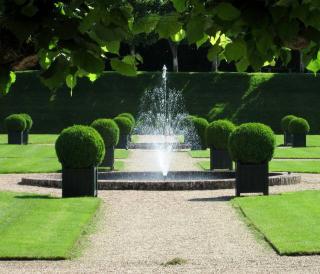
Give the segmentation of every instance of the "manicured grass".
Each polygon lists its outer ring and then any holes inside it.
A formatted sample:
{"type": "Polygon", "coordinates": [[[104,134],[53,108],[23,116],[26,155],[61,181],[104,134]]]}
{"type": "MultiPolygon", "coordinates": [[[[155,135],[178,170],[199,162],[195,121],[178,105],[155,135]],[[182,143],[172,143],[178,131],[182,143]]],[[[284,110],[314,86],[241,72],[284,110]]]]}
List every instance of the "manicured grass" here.
{"type": "Polygon", "coordinates": [[[261,232],[266,239],[280,255],[320,254],[320,220],[319,216],[320,212],[320,191],[302,191],[304,192],[287,193],[280,195],[260,196],[256,196],[236,198],[232,201],[233,205],[240,208],[241,211],[248,220],[257,230],[261,232]]]}
{"type": "MultiPolygon", "coordinates": [[[[278,147],[277,149],[276,147],[274,158],[285,159],[320,159],[320,147],[316,147],[296,148],[292,148],[278,147]]],[[[191,157],[196,158],[209,158],[210,156],[210,150],[206,149],[208,150],[192,150],[188,152],[191,157]]]]}
{"type": "MultiPolygon", "coordinates": [[[[315,146],[320,147],[320,135],[307,135],[307,146],[313,147],[315,146]]],[[[277,146],[283,145],[283,135],[276,135],[276,140],[277,146]]]]}
{"type": "Polygon", "coordinates": [[[270,166],[270,170],[273,171],[298,172],[296,173],[320,173],[320,160],[309,160],[311,161],[296,160],[290,161],[286,160],[281,160],[277,161],[271,161],[270,166]]]}
{"type": "Polygon", "coordinates": [[[210,156],[210,150],[208,149],[206,150],[192,150],[188,151],[188,154],[193,158],[209,158],[210,156]]]}
{"type": "MultiPolygon", "coordinates": [[[[320,173],[320,160],[291,160],[293,161],[287,160],[272,160],[269,166],[270,171],[275,172],[287,172],[306,173],[320,173]]],[[[198,162],[198,164],[203,170],[209,170],[210,168],[210,162],[208,161],[202,161],[198,162]]]]}
{"type": "MultiPolygon", "coordinates": [[[[58,136],[57,134],[30,134],[29,137],[29,143],[32,144],[54,144],[58,136]]],[[[7,144],[7,135],[5,134],[0,134],[0,144],[7,144]]]]}
{"type": "Polygon", "coordinates": [[[320,147],[307,147],[305,148],[276,148],[274,158],[279,158],[286,159],[284,158],[293,159],[320,159],[320,147]]]}
{"type": "MultiPolygon", "coordinates": [[[[0,173],[40,173],[61,172],[61,166],[56,156],[54,146],[49,144],[47,145],[5,145],[3,143],[0,147],[0,173]]],[[[129,151],[121,149],[115,151],[115,159],[124,159],[128,157],[129,151]]],[[[124,170],[124,163],[120,161],[115,161],[115,170],[124,170]]]]}
{"type": "Polygon", "coordinates": [[[73,257],[79,247],[77,243],[80,237],[88,228],[100,204],[100,199],[94,198],[71,198],[65,199],[29,194],[6,192],[0,192],[0,259],[65,259],[73,257]]]}

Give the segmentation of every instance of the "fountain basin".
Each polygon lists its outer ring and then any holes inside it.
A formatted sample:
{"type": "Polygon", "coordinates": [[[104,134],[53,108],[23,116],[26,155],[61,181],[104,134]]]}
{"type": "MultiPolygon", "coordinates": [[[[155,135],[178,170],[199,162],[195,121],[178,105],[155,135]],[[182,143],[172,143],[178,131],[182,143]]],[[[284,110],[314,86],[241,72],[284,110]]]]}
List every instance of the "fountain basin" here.
{"type": "MultiPolygon", "coordinates": [[[[161,172],[100,172],[98,178],[98,190],[154,190],[205,190],[226,189],[230,189],[234,188],[235,182],[235,173],[231,171],[214,172],[210,171],[171,171],[167,176],[163,176],[161,172]]],[[[20,184],[35,186],[61,188],[61,174],[52,174],[48,175],[39,175],[29,176],[21,180],[20,184]]],[[[282,185],[297,184],[301,182],[301,175],[282,173],[269,173],[269,186],[282,185]]]]}

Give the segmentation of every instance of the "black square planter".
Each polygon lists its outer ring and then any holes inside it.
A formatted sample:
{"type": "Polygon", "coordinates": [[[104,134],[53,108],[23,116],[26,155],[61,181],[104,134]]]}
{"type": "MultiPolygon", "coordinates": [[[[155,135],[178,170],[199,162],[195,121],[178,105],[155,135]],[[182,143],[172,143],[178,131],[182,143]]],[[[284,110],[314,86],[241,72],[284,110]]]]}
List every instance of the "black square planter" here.
{"type": "Polygon", "coordinates": [[[29,131],[24,131],[23,134],[23,143],[27,145],[29,140],[29,131]]]}
{"type": "Polygon", "coordinates": [[[100,166],[105,167],[110,167],[111,170],[115,169],[114,168],[114,154],[115,152],[114,147],[106,147],[105,150],[106,148],[105,156],[100,166]]]}
{"type": "Polygon", "coordinates": [[[287,131],[285,131],[284,134],[284,146],[291,146],[292,144],[292,134],[287,131]]]}
{"type": "Polygon", "coordinates": [[[241,193],[256,193],[261,192],[265,195],[269,195],[269,185],[268,181],[269,165],[268,163],[258,164],[244,164],[237,162],[236,165],[236,173],[235,171],[236,179],[236,196],[240,196],[241,193]]]}
{"type": "Polygon", "coordinates": [[[19,131],[9,131],[8,134],[8,144],[13,144],[22,145],[24,144],[23,137],[23,132],[19,131]]]}
{"type": "Polygon", "coordinates": [[[306,147],[306,134],[293,134],[292,137],[292,147],[306,147]]]}
{"type": "Polygon", "coordinates": [[[122,149],[128,149],[128,135],[120,135],[119,140],[119,144],[118,142],[117,148],[122,149]]]}
{"type": "Polygon", "coordinates": [[[63,168],[62,173],[62,198],[73,197],[80,197],[84,196],[97,197],[97,180],[98,176],[96,167],[91,168],[81,169],[73,169],[63,168]]]}
{"type": "Polygon", "coordinates": [[[220,169],[227,169],[232,170],[233,168],[233,163],[229,154],[229,152],[228,150],[224,150],[214,149],[212,146],[210,149],[210,168],[211,170],[220,169]]]}

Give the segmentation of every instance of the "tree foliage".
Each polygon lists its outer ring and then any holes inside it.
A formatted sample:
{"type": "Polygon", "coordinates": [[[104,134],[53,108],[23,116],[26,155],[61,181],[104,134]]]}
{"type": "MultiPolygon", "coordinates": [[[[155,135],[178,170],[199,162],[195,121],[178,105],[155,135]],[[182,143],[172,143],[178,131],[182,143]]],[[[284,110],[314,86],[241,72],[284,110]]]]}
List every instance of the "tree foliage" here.
{"type": "Polygon", "coordinates": [[[163,38],[178,42],[185,38],[190,43],[198,46],[209,45],[208,54],[209,60],[217,56],[230,62],[235,62],[238,71],[245,71],[250,67],[258,71],[262,66],[273,65],[279,58],[285,65],[290,61],[292,49],[299,49],[303,54],[304,60],[309,70],[316,72],[320,70],[320,54],[318,54],[320,42],[320,1],[306,0],[258,0],[254,1],[220,0],[171,0],[171,8],[161,11],[161,1],[134,0],[70,0],[66,1],[50,0],[0,0],[0,92],[5,95],[15,79],[13,70],[23,67],[20,63],[39,62],[42,71],[41,76],[44,83],[52,89],[57,88],[64,83],[71,89],[75,86],[79,77],[87,77],[91,80],[96,80],[104,69],[105,62],[110,62],[113,69],[123,74],[132,76],[136,74],[137,64],[142,61],[140,55],[120,56],[119,51],[121,42],[131,40],[140,35],[156,34],[156,39],[163,38]],[[149,2],[160,4],[153,13],[149,2]]]}

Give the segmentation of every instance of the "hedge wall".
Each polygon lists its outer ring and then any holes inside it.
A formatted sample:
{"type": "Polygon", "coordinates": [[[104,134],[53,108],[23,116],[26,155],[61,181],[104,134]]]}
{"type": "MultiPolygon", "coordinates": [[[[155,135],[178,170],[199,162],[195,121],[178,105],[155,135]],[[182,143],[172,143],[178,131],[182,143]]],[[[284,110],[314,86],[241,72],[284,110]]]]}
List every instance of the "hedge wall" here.
{"type": "MultiPolygon", "coordinates": [[[[252,121],[258,121],[270,125],[276,132],[280,132],[280,119],[287,114],[302,116],[309,120],[313,134],[320,132],[320,111],[319,107],[320,91],[320,78],[310,74],[273,74],[259,73],[255,74],[227,73],[168,73],[168,87],[183,90],[187,109],[190,114],[195,114],[207,117],[211,120],[221,118],[228,118],[237,123],[252,121]]],[[[24,112],[29,113],[34,120],[34,132],[51,133],[56,133],[65,127],[74,124],[89,124],[95,119],[101,117],[112,117],[122,112],[138,113],[139,100],[144,91],[160,84],[161,78],[160,73],[141,73],[136,77],[125,77],[112,72],[106,72],[100,79],[93,83],[85,79],[80,80],[71,97],[68,88],[62,88],[55,92],[50,91],[42,85],[36,72],[22,72],[17,74],[17,80],[9,94],[0,99],[0,129],[3,133],[3,118],[10,114],[24,112]]]]}

